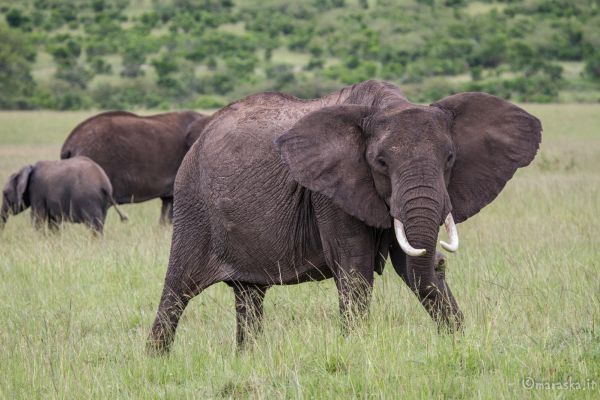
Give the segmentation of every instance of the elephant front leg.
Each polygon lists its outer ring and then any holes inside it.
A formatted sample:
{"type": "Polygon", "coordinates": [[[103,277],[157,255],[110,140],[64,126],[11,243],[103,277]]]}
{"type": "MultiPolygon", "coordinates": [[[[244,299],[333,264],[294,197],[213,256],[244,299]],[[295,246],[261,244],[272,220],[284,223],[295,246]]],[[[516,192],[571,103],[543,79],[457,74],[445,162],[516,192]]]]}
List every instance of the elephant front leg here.
{"type": "Polygon", "coordinates": [[[369,273],[369,268],[343,268],[339,267],[335,277],[336,285],[338,290],[340,314],[344,333],[348,332],[350,328],[363,320],[367,314],[370,304],[373,285],[373,269],[369,273]]]}
{"type": "Polygon", "coordinates": [[[256,334],[260,333],[262,329],[263,303],[264,297],[268,286],[255,285],[238,282],[229,283],[233,289],[235,297],[236,317],[236,336],[238,349],[243,349],[249,338],[255,337],[256,334]]]}
{"type": "Polygon", "coordinates": [[[48,220],[48,215],[46,211],[43,207],[32,207],[31,214],[31,218],[32,224],[35,229],[39,231],[43,230],[48,220]]]}
{"type": "Polygon", "coordinates": [[[342,326],[345,332],[354,323],[363,320],[369,308],[374,279],[375,259],[379,244],[380,235],[374,230],[330,203],[315,201],[315,208],[325,259],[334,276],[339,297],[339,303],[342,326]]]}

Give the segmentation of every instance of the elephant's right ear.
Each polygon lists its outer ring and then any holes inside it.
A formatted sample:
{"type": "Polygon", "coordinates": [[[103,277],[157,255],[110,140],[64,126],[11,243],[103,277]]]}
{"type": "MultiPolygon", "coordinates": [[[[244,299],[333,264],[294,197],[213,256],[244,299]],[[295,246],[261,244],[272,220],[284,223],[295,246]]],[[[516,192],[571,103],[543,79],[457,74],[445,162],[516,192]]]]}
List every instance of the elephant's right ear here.
{"type": "Polygon", "coordinates": [[[351,215],[361,220],[370,226],[385,228],[390,227],[390,215],[387,207],[376,191],[370,168],[365,158],[366,142],[362,127],[362,120],[371,112],[370,107],[357,105],[336,105],[317,110],[300,119],[294,126],[275,140],[275,144],[283,160],[288,166],[292,177],[303,186],[313,191],[319,192],[332,199],[334,203],[351,215]]]}

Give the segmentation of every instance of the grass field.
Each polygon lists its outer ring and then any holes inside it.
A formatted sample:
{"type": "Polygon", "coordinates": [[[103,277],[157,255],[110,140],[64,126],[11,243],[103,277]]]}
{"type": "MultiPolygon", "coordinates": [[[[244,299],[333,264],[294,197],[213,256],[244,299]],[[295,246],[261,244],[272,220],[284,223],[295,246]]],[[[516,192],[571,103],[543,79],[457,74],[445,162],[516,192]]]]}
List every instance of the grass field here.
{"type": "MultiPolygon", "coordinates": [[[[342,398],[485,398],[600,398],[600,105],[526,105],[544,124],[543,148],[532,166],[519,172],[493,204],[459,227],[462,249],[449,258],[448,281],[467,318],[464,334],[454,336],[438,335],[431,319],[388,264],[383,277],[377,277],[369,321],[347,337],[339,335],[337,295],[333,281],[274,288],[267,294],[265,329],[251,352],[235,353],[233,294],[223,283],[210,288],[190,303],[181,322],[170,357],[149,359],[144,352],[145,340],[154,317],[167,263],[172,229],[158,226],[159,202],[123,206],[131,221],[121,224],[113,209],[109,213],[104,239],[95,239],[83,227],[70,225],[57,235],[36,234],[30,225],[28,212],[10,219],[0,241],[0,398],[84,398],[342,398]]],[[[61,142],[75,124],[91,113],[1,112],[0,117],[0,180],[4,183],[10,174],[26,163],[57,157],[61,142]]]]}

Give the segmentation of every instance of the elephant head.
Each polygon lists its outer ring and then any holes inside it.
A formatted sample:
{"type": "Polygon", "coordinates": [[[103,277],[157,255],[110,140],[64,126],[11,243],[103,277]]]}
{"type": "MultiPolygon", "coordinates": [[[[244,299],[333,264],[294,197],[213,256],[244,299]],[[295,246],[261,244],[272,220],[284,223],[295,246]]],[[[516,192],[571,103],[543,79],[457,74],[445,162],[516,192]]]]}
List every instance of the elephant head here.
{"type": "MultiPolygon", "coordinates": [[[[439,226],[445,222],[451,242],[441,244],[446,250],[455,251],[458,246],[458,236],[455,225],[471,217],[496,197],[518,168],[528,165],[536,154],[541,138],[541,125],[538,119],[511,103],[484,93],[462,93],[447,97],[428,106],[414,105],[403,99],[386,104],[372,102],[368,105],[344,104],[322,108],[305,116],[276,140],[276,145],[293,178],[303,186],[328,196],[337,206],[370,226],[385,229],[395,227],[393,233],[404,254],[395,246],[406,266],[405,279],[432,317],[443,326],[461,321],[462,315],[445,281],[445,276],[434,269],[439,226]]],[[[392,245],[392,260],[400,258],[392,245]]]]}
{"type": "Polygon", "coordinates": [[[27,191],[30,175],[34,168],[31,164],[24,167],[19,171],[10,177],[3,190],[3,202],[0,211],[0,228],[3,228],[7,220],[10,212],[14,215],[18,214],[29,207],[29,196],[27,195],[27,191]]]}

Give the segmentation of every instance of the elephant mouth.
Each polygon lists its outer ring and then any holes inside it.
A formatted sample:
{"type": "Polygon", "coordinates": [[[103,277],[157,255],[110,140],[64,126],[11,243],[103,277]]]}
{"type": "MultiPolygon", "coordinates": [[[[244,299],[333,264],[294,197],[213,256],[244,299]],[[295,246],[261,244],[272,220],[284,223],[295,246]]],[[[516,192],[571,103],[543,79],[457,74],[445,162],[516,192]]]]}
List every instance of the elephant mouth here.
{"type": "MultiPolygon", "coordinates": [[[[404,227],[404,224],[398,219],[394,218],[394,228],[397,241],[401,248],[408,256],[417,257],[423,256],[426,252],[426,249],[418,249],[413,247],[408,240],[404,227]]],[[[459,245],[459,238],[456,226],[452,214],[449,212],[444,221],[444,225],[449,238],[449,242],[440,241],[440,245],[447,251],[452,252],[457,252],[459,245]]]]}

